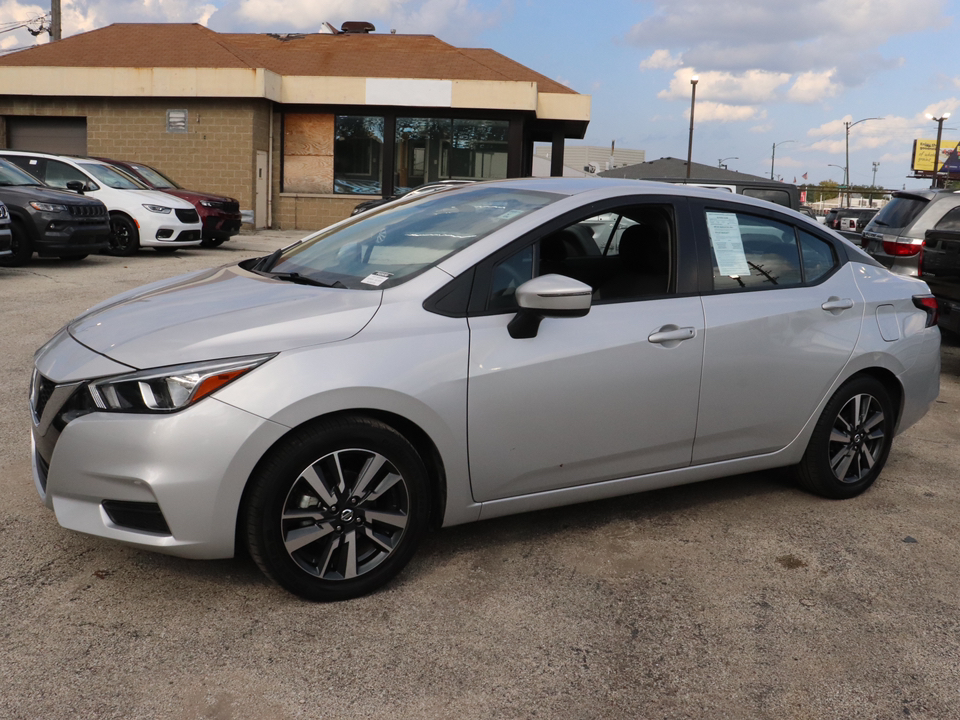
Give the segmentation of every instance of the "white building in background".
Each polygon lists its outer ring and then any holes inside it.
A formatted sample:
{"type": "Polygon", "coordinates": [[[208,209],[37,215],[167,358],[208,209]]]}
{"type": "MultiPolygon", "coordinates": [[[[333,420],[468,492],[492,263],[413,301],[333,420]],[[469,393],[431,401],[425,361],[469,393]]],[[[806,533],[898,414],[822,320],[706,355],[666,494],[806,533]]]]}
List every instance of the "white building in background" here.
{"type": "MultiPolygon", "coordinates": [[[[566,145],[564,152],[564,166],[592,174],[616,168],[645,162],[645,150],[640,150],[615,147],[611,164],[611,150],[609,146],[576,146],[566,145]]],[[[534,156],[547,160],[551,159],[551,145],[535,146],[534,156]]]]}

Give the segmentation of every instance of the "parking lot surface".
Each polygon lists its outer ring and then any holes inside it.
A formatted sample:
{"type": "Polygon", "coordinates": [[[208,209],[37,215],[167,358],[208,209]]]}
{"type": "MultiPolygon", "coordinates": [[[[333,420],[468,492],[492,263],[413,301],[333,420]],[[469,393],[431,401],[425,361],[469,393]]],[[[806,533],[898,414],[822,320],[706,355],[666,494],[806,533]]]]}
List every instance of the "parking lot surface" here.
{"type": "Polygon", "coordinates": [[[27,392],[34,351],[72,317],[109,296],[156,279],[268,253],[302,234],[269,232],[238,237],[219,248],[162,255],[146,250],[131,259],[97,256],[81,261],[36,260],[25,268],[1,268],[0,433],[0,718],[236,719],[339,718],[778,718],[957,718],[960,709],[960,341],[945,335],[940,398],[926,418],[897,439],[887,466],[874,488],[852,501],[829,501],[800,492],[785,472],[759,473],[442,530],[429,536],[409,567],[381,592],[351,602],[323,605],[307,603],[268,583],[247,557],[203,563],[163,556],[63,530],[38,498],[30,474],[27,392]]]}

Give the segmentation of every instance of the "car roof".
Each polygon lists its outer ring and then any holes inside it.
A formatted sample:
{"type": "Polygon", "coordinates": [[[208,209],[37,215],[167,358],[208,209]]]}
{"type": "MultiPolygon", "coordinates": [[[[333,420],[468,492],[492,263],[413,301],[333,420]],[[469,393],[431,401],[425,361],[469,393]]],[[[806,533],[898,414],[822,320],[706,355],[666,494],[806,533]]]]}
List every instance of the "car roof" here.
{"type": "Polygon", "coordinates": [[[89,164],[110,165],[95,158],[83,156],[65,155],[49,153],[3,149],[0,153],[13,155],[38,157],[46,159],[53,159],[71,162],[79,164],[89,164]]]}

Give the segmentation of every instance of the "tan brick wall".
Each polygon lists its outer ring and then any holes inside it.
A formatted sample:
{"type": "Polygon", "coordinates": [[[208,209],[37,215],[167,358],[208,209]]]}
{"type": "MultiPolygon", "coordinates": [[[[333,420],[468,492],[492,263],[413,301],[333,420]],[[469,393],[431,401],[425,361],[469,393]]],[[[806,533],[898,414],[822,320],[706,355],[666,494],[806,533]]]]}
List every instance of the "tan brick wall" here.
{"type": "MultiPolygon", "coordinates": [[[[115,98],[101,99],[67,98],[20,98],[0,96],[0,115],[86,116],[88,132],[88,154],[122,160],[136,160],[155,167],[171,177],[184,187],[232,196],[239,200],[242,209],[254,209],[256,150],[267,150],[269,145],[269,104],[266,100],[115,98]],[[165,112],[169,109],[187,109],[189,124],[187,133],[167,133],[165,112]]],[[[280,179],[274,174],[274,184],[280,179]]],[[[0,137],[6,142],[5,132],[0,137]]]]}
{"type": "Polygon", "coordinates": [[[274,209],[274,227],[281,229],[317,230],[339,221],[349,216],[351,211],[364,198],[352,197],[322,197],[284,194],[279,197],[274,209]]]}

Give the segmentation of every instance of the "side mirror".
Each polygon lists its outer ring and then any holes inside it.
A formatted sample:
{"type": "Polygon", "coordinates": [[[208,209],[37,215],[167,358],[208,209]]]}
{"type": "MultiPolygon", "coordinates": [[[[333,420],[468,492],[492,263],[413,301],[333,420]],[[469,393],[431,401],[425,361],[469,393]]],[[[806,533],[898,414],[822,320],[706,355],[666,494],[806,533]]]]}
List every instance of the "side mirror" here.
{"type": "Polygon", "coordinates": [[[81,181],[75,180],[71,180],[66,183],[66,188],[69,190],[77,193],[83,195],[85,188],[85,184],[81,181]]]}
{"type": "Polygon", "coordinates": [[[561,275],[549,274],[528,280],[516,289],[516,297],[520,310],[507,326],[510,336],[516,339],[532,338],[537,335],[540,323],[544,317],[581,317],[586,315],[591,307],[592,289],[589,285],[561,275]]]}

